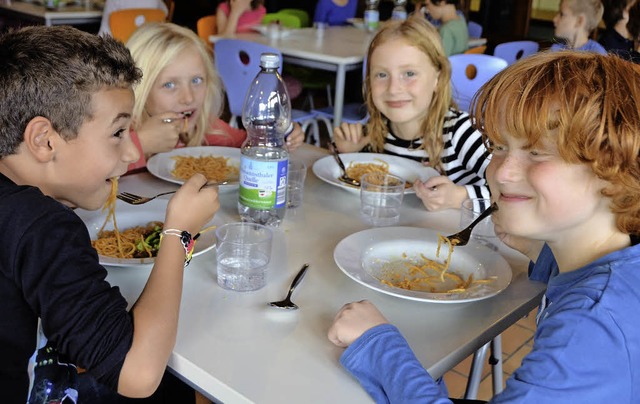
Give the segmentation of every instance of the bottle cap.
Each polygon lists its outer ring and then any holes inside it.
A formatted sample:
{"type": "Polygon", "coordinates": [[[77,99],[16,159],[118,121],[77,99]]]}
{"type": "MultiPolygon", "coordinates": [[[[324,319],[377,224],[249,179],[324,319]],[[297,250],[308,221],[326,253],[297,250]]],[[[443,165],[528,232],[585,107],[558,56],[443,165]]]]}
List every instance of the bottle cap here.
{"type": "Polygon", "coordinates": [[[278,55],[274,53],[262,53],[260,59],[260,63],[262,68],[276,69],[278,68],[280,64],[280,60],[279,55],[278,55]]]}

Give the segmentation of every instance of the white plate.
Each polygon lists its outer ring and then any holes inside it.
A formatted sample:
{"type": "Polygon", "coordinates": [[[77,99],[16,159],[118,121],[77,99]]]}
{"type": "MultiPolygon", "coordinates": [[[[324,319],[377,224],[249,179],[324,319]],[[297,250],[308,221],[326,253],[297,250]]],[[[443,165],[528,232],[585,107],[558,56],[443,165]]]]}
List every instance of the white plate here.
{"type": "MultiPolygon", "coordinates": [[[[166,209],[169,200],[157,199],[142,205],[131,205],[118,200],[116,203],[116,219],[119,229],[124,230],[136,226],[145,225],[153,221],[159,221],[164,222],[166,209]]],[[[94,211],[89,211],[81,209],[76,209],[75,212],[81,218],[88,228],[89,234],[92,240],[97,239],[97,234],[104,222],[106,217],[106,213],[100,210],[94,211]]],[[[153,264],[156,258],[146,258],[124,259],[110,257],[99,255],[99,261],[102,265],[117,266],[135,266],[153,264]]],[[[216,243],[215,231],[213,229],[201,234],[196,243],[194,250],[193,257],[196,257],[201,254],[214,248],[216,243]]],[[[212,221],[205,225],[204,228],[214,225],[223,225],[222,220],[214,218],[212,221]]],[[[113,223],[108,223],[105,230],[113,230],[113,223]]]]}
{"type": "MultiPolygon", "coordinates": [[[[440,175],[434,168],[424,166],[416,161],[409,159],[392,155],[377,153],[342,153],[339,155],[347,168],[351,162],[360,163],[375,163],[381,160],[389,163],[389,172],[406,180],[414,183],[416,179],[425,180],[431,177],[440,175]]],[[[322,180],[328,183],[356,193],[359,192],[359,189],[348,185],[338,180],[342,173],[333,156],[329,155],[318,160],[312,165],[312,170],[315,175],[322,180]]],[[[407,188],[404,193],[416,193],[412,188],[407,188]]]]}
{"type": "Polygon", "coordinates": [[[382,283],[374,276],[386,263],[401,260],[404,253],[411,258],[421,253],[429,259],[442,260],[435,257],[438,233],[432,229],[408,227],[385,227],[365,230],[351,235],[339,242],[334,251],[334,259],[339,268],[348,276],[357,282],[376,291],[406,299],[419,301],[441,303],[461,303],[485,299],[495,295],[507,287],[511,281],[512,273],[510,266],[500,254],[472,240],[467,246],[455,247],[451,260],[451,268],[463,277],[473,274],[475,279],[496,278],[490,283],[473,286],[463,293],[433,293],[407,290],[386,285],[382,283]]]}
{"type": "MultiPolygon", "coordinates": [[[[214,156],[220,156],[229,158],[228,164],[232,165],[239,168],[240,164],[240,149],[231,147],[209,146],[200,146],[198,147],[190,147],[178,148],[168,152],[163,153],[159,153],[151,157],[147,162],[147,169],[153,175],[161,179],[178,184],[183,184],[184,180],[173,177],[172,172],[175,167],[175,161],[172,157],[181,156],[191,157],[214,156]]],[[[238,183],[223,185],[219,187],[220,191],[226,191],[238,189],[238,183]]]]}

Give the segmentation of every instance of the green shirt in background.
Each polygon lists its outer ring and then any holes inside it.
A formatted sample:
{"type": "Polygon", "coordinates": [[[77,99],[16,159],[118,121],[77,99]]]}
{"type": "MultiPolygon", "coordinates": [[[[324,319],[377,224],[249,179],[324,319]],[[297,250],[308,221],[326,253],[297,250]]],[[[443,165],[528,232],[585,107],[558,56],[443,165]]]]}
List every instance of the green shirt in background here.
{"type": "Polygon", "coordinates": [[[466,22],[462,17],[445,23],[440,26],[439,31],[442,41],[445,53],[448,56],[465,52],[468,48],[468,43],[469,39],[468,34],[468,28],[466,22]]]}

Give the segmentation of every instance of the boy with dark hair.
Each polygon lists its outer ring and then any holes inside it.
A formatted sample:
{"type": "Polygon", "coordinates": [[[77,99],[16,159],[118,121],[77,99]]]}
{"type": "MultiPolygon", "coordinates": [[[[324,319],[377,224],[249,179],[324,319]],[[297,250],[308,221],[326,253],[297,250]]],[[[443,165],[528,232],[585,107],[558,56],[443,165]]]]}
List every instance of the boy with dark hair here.
{"type": "Polygon", "coordinates": [[[142,77],[128,50],[114,39],[95,36],[70,27],[38,27],[23,28],[0,36],[0,243],[3,247],[0,256],[0,358],[0,388],[5,402],[27,402],[31,382],[31,399],[46,392],[51,383],[58,384],[59,396],[49,396],[48,400],[61,400],[65,397],[82,402],[112,402],[116,397],[109,390],[130,397],[147,397],[159,386],[175,342],[186,251],[192,243],[183,242],[209,221],[219,206],[216,189],[201,189],[207,180],[202,176],[193,176],[168,203],[164,229],[179,230],[182,238],[167,230],[145,289],[129,312],[123,296],[105,281],[106,273],[91,245],[86,227],[72,208],[97,209],[103,206],[115,187],[113,183],[139,155],[129,135],[130,118],[134,102],[132,87],[142,77]],[[43,366],[49,363],[70,365],[54,373],[43,366]],[[28,360],[41,345],[34,373],[28,360]],[[75,365],[87,370],[80,378],[75,375],[75,365]],[[38,324],[44,338],[38,338],[38,324]]]}

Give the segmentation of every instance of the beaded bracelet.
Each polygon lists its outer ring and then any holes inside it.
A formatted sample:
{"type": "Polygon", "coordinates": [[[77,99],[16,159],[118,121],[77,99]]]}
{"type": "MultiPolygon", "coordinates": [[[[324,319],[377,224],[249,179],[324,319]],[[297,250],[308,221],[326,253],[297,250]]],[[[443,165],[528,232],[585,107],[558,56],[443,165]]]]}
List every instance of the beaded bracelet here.
{"type": "Polygon", "coordinates": [[[187,231],[183,231],[175,229],[167,229],[162,231],[161,236],[161,242],[164,235],[170,235],[174,236],[179,237],[185,251],[185,262],[184,267],[186,268],[189,264],[191,260],[193,253],[197,237],[200,235],[198,234],[194,237],[187,231]]]}

